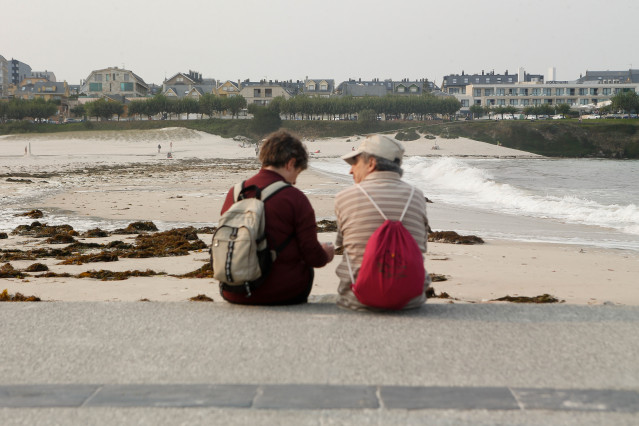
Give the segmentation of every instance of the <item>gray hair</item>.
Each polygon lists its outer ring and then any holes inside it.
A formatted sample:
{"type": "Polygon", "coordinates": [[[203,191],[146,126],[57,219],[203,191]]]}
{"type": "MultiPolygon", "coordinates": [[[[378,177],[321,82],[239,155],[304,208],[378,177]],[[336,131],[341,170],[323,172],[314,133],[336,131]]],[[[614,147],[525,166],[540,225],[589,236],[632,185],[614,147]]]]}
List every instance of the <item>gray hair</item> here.
{"type": "Polygon", "coordinates": [[[361,154],[363,161],[367,162],[369,158],[373,158],[376,160],[376,164],[375,171],[389,171],[393,172],[398,173],[401,178],[403,175],[403,170],[398,162],[389,160],[369,153],[364,152],[361,154]]]}

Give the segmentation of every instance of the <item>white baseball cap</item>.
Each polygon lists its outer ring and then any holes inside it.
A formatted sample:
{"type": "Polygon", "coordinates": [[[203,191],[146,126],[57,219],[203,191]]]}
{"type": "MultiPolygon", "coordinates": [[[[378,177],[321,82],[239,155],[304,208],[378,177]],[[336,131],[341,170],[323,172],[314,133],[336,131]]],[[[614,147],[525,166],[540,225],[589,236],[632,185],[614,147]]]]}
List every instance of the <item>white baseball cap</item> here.
{"type": "Polygon", "coordinates": [[[392,161],[398,160],[400,165],[401,165],[404,149],[402,145],[396,140],[384,135],[374,135],[366,138],[355,151],[352,151],[340,157],[351,165],[355,163],[355,158],[364,152],[382,158],[392,161]]]}

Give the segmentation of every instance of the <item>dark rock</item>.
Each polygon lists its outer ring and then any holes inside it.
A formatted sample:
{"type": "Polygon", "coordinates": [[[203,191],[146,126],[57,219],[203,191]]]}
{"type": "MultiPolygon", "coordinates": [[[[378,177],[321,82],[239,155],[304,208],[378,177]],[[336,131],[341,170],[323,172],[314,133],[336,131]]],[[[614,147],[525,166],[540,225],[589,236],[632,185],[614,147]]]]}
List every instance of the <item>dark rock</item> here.
{"type": "Polygon", "coordinates": [[[6,239],[8,238],[8,234],[5,232],[0,232],[0,239],[6,239]]]}

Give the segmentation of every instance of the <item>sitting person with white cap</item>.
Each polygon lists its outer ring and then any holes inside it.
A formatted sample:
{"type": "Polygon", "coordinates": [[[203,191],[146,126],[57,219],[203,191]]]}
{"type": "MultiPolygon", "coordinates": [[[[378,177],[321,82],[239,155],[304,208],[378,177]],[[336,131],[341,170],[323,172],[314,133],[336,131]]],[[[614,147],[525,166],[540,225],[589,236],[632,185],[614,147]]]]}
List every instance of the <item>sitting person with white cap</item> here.
{"type": "MultiPolygon", "coordinates": [[[[403,172],[401,167],[404,148],[398,141],[383,135],[374,135],[365,139],[357,149],[341,157],[351,165],[350,174],[352,174],[355,185],[344,190],[337,194],[335,204],[338,231],[335,246],[344,248],[344,255],[336,270],[340,280],[338,290],[339,297],[337,304],[341,307],[357,310],[406,309],[418,308],[426,302],[425,292],[430,284],[431,280],[423,265],[423,255],[426,251],[428,223],[425,199],[422,191],[401,180],[403,172]],[[386,225],[387,218],[390,221],[400,221],[404,228],[403,233],[411,235],[417,245],[413,248],[417,255],[417,266],[413,265],[409,277],[404,276],[397,279],[400,287],[412,280],[412,293],[398,305],[389,304],[382,300],[385,296],[376,296],[376,303],[369,303],[358,291],[356,282],[364,259],[365,250],[371,237],[382,225],[386,225]]],[[[378,272],[387,273],[380,263],[378,272]]],[[[370,259],[372,249],[368,246],[370,259]]],[[[368,277],[369,270],[363,276],[368,277]]]]}

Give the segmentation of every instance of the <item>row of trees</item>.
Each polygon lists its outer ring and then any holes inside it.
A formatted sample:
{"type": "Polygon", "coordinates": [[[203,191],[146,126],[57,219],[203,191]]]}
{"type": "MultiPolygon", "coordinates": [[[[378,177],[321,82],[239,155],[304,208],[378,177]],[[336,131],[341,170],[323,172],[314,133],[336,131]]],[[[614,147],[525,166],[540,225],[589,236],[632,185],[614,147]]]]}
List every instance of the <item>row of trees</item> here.
{"type": "MultiPolygon", "coordinates": [[[[222,97],[211,94],[205,94],[198,99],[187,97],[179,99],[172,99],[160,94],[148,99],[131,101],[128,105],[128,117],[145,116],[149,118],[160,115],[164,118],[171,118],[175,115],[178,119],[181,115],[186,114],[188,119],[191,113],[211,117],[216,114],[221,114],[228,111],[234,117],[238,116],[241,110],[246,107],[246,99],[240,96],[234,97],[222,97]]],[[[77,116],[91,117],[107,119],[111,118],[115,115],[119,118],[124,112],[124,105],[116,101],[106,101],[104,98],[71,108],[72,113],[77,116]]]]}
{"type": "Polygon", "coordinates": [[[31,118],[37,120],[45,120],[54,115],[58,112],[59,101],[46,101],[42,99],[25,100],[19,99],[14,99],[7,101],[0,101],[0,122],[4,122],[9,119],[16,120],[21,120],[27,118],[31,118]]]}

